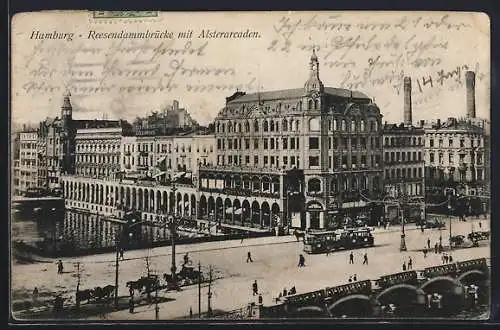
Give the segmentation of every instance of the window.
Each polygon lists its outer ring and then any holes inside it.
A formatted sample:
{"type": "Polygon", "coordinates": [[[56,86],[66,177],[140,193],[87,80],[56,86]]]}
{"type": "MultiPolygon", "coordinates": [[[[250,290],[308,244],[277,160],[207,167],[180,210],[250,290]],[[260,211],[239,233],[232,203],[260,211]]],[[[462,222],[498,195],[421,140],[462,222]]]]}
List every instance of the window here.
{"type": "Polygon", "coordinates": [[[357,127],[356,122],[357,121],[353,120],[351,122],[351,132],[355,132],[357,127]]]}
{"type": "Polygon", "coordinates": [[[439,148],[442,148],[443,146],[443,140],[441,139],[440,138],[438,142],[439,148]]]}
{"type": "Polygon", "coordinates": [[[358,142],[357,138],[351,138],[351,147],[353,148],[357,148],[358,146],[358,142]]]}
{"type": "Polygon", "coordinates": [[[319,149],[319,138],[317,137],[310,137],[309,140],[309,149],[319,149]]]}
{"type": "Polygon", "coordinates": [[[315,178],[308,180],[308,191],[311,192],[320,192],[321,190],[321,182],[319,179],[315,178]]]}
{"type": "Polygon", "coordinates": [[[333,129],[334,131],[338,130],[338,126],[337,119],[334,119],[333,122],[333,129]]]}
{"type": "Polygon", "coordinates": [[[263,125],[263,130],[264,132],[268,132],[268,124],[267,120],[264,120],[263,125]]]}
{"type": "Polygon", "coordinates": [[[449,147],[453,147],[453,139],[449,139],[449,144],[448,142],[449,147]]]}
{"type": "Polygon", "coordinates": [[[320,129],[320,123],[318,118],[311,118],[309,122],[309,130],[312,131],[319,131],[320,129]]]}
{"type": "Polygon", "coordinates": [[[258,139],[254,139],[254,149],[258,149],[259,147],[259,140],[258,139]]]}
{"type": "Polygon", "coordinates": [[[274,138],[271,138],[270,141],[270,149],[274,149],[275,145],[274,144],[274,138]]]}
{"type": "Polygon", "coordinates": [[[286,150],[288,147],[288,138],[282,138],[282,146],[283,150],[286,150]]]}
{"type": "Polygon", "coordinates": [[[363,120],[361,120],[360,125],[360,131],[365,131],[365,121],[363,120]]]}
{"type": "Polygon", "coordinates": [[[245,139],[245,149],[249,149],[250,147],[250,139],[245,139]]]}
{"type": "Polygon", "coordinates": [[[310,167],[314,167],[319,166],[319,156],[310,156],[309,159],[309,165],[310,167]]]}
{"type": "Polygon", "coordinates": [[[346,130],[347,123],[346,120],[342,120],[341,126],[341,130],[343,131],[347,131],[346,130]]]}
{"type": "Polygon", "coordinates": [[[465,147],[465,141],[466,140],[462,139],[460,141],[460,146],[461,148],[465,147]]]}
{"type": "Polygon", "coordinates": [[[264,150],[267,150],[268,148],[268,139],[265,139],[263,140],[264,144],[264,150]]]}
{"type": "Polygon", "coordinates": [[[339,148],[338,147],[338,138],[333,138],[333,146],[331,146],[335,149],[339,148]]]}
{"type": "Polygon", "coordinates": [[[268,156],[264,156],[264,166],[268,165],[268,156]]]}
{"type": "Polygon", "coordinates": [[[256,167],[259,163],[259,157],[258,156],[254,156],[254,165],[256,165],[256,167]]]}
{"type": "Polygon", "coordinates": [[[283,119],[282,122],[282,129],[283,131],[287,131],[288,129],[288,121],[285,119],[283,119]]]}
{"type": "Polygon", "coordinates": [[[296,139],[292,138],[290,140],[290,149],[295,149],[295,140],[296,139]]]}
{"type": "Polygon", "coordinates": [[[431,163],[433,163],[435,158],[434,153],[431,152],[429,155],[430,159],[429,157],[431,163]]]}
{"type": "Polygon", "coordinates": [[[245,132],[249,132],[250,130],[250,124],[247,120],[245,123],[245,132]]]}
{"type": "Polygon", "coordinates": [[[454,157],[453,153],[449,153],[449,164],[452,165],[453,165],[453,159],[454,157]]]}
{"type": "Polygon", "coordinates": [[[288,157],[287,156],[283,156],[283,164],[286,165],[288,164],[288,157]]]}
{"type": "Polygon", "coordinates": [[[257,120],[255,120],[254,123],[254,131],[257,132],[259,131],[259,124],[257,120]]]}
{"type": "Polygon", "coordinates": [[[274,132],[275,124],[274,126],[274,121],[271,120],[270,123],[270,131],[273,132],[274,132]]]}
{"type": "Polygon", "coordinates": [[[434,147],[434,140],[432,139],[430,139],[429,142],[430,147],[434,147]]]}
{"type": "Polygon", "coordinates": [[[439,162],[439,164],[442,164],[443,162],[443,154],[441,153],[440,152],[438,156],[439,162]]]}

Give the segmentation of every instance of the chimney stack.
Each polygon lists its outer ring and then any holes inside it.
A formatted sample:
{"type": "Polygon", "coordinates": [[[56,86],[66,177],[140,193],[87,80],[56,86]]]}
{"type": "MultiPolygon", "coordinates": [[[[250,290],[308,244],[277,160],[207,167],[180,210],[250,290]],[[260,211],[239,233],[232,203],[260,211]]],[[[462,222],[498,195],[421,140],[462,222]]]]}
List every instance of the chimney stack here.
{"type": "Polygon", "coordinates": [[[412,112],[411,91],[411,78],[406,76],[405,78],[404,76],[404,124],[410,126],[411,126],[412,122],[412,112]]]}
{"type": "Polygon", "coordinates": [[[471,71],[467,71],[465,74],[466,82],[466,102],[467,118],[475,118],[476,116],[475,101],[475,72],[471,71]]]}

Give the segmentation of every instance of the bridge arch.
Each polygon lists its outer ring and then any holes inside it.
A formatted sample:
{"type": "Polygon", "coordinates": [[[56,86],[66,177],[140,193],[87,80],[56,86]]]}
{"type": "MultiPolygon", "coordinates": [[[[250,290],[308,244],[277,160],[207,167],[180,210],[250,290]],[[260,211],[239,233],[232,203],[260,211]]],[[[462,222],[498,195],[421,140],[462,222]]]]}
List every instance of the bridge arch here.
{"type": "Polygon", "coordinates": [[[439,276],[429,280],[420,287],[427,295],[437,293],[443,295],[442,306],[447,309],[454,308],[458,308],[461,304],[464,292],[464,289],[462,285],[458,280],[453,278],[449,276],[439,276]]]}
{"type": "Polygon", "coordinates": [[[331,305],[327,309],[328,313],[333,317],[339,317],[346,316],[351,317],[355,316],[360,317],[365,317],[372,316],[374,312],[374,303],[368,296],[360,294],[354,294],[342,298],[338,300],[331,305]]]}
{"type": "Polygon", "coordinates": [[[425,292],[421,289],[409,284],[398,284],[385,289],[376,296],[376,301],[382,305],[386,305],[393,304],[397,306],[401,310],[405,311],[405,316],[409,312],[415,311],[415,307],[425,305],[426,300],[425,296],[425,292]]]}
{"type": "Polygon", "coordinates": [[[475,269],[466,272],[460,275],[457,279],[461,284],[465,285],[476,284],[480,284],[487,279],[487,275],[482,271],[475,269]]]}

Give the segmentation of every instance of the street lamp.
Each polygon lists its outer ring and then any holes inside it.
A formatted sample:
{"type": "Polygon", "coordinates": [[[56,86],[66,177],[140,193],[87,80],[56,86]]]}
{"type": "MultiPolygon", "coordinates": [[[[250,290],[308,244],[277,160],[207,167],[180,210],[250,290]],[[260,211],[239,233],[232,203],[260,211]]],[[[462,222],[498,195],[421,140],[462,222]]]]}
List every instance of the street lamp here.
{"type": "Polygon", "coordinates": [[[407,250],[405,238],[405,231],[404,218],[403,214],[404,212],[402,207],[401,202],[398,202],[398,207],[400,212],[401,220],[401,235],[400,252],[407,251],[407,250]]]}

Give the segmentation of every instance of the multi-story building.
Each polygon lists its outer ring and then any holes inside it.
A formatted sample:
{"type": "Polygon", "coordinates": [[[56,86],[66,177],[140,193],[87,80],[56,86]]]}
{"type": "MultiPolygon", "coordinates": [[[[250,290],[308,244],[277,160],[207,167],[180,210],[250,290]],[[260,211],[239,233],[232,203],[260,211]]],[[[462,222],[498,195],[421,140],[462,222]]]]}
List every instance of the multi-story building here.
{"type": "Polygon", "coordinates": [[[467,71],[466,76],[466,118],[449,118],[443,122],[439,119],[435,122],[425,126],[425,174],[429,188],[436,190],[447,188],[457,188],[467,194],[481,194],[483,190],[489,186],[489,132],[486,121],[476,117],[475,100],[475,72],[467,71]]]}
{"type": "Polygon", "coordinates": [[[369,211],[365,197],[379,196],[382,191],[382,179],[381,114],[376,104],[363,93],[343,89],[324,87],[320,79],[318,59],[314,51],[310,61],[309,76],[303,88],[248,94],[237,92],[226,99],[226,105],[219,113],[215,120],[215,136],[217,143],[216,166],[202,166],[200,170],[200,215],[206,218],[214,217],[230,223],[263,227],[289,224],[294,227],[309,228],[327,228],[335,221],[337,215],[356,216],[369,211]]]}
{"type": "Polygon", "coordinates": [[[70,99],[71,94],[67,91],[63,97],[63,103],[61,107],[61,117],[50,118],[40,122],[39,127],[37,131],[38,135],[37,143],[38,153],[38,164],[37,168],[38,174],[38,179],[37,186],[47,188],[51,190],[60,189],[60,178],[63,173],[70,174],[75,174],[76,170],[76,162],[75,158],[76,150],[76,138],[78,129],[88,129],[106,126],[110,127],[119,125],[120,121],[100,120],[73,120],[72,107],[70,99]]]}
{"type": "Polygon", "coordinates": [[[18,177],[17,180],[17,193],[22,195],[30,188],[34,188],[38,187],[38,169],[37,171],[38,155],[37,142],[38,136],[36,130],[29,131],[24,131],[19,133],[19,154],[17,172],[18,177]]]}
{"type": "Polygon", "coordinates": [[[192,182],[198,178],[198,164],[213,164],[215,157],[215,139],[213,134],[201,134],[201,132],[179,133],[166,136],[158,135],[124,136],[122,140],[122,169],[127,176],[148,177],[153,178],[157,181],[166,182],[179,180],[187,182],[192,182]]]}
{"type": "Polygon", "coordinates": [[[485,174],[486,170],[485,155],[485,143],[484,128],[476,125],[465,119],[450,118],[442,124],[440,120],[425,129],[426,142],[425,148],[426,177],[430,187],[443,185],[443,187],[454,183],[460,183],[464,189],[476,188],[481,190],[487,180],[485,174]]]}
{"type": "Polygon", "coordinates": [[[197,122],[193,120],[186,108],[179,108],[179,102],[175,99],[172,104],[163,108],[160,112],[154,112],[146,117],[144,118],[137,118],[134,122],[133,126],[138,135],[174,135],[179,129],[186,128],[190,130],[199,126],[197,122]]]}
{"type": "Polygon", "coordinates": [[[120,177],[121,169],[121,155],[122,135],[124,135],[124,131],[131,131],[131,126],[124,122],[119,122],[117,128],[115,123],[103,123],[104,127],[92,128],[78,128],[75,140],[76,142],[76,174],[79,175],[114,179],[120,177]]]}
{"type": "MultiPolygon", "coordinates": [[[[412,124],[411,81],[410,77],[404,77],[404,122],[398,125],[386,123],[383,128],[384,174],[384,181],[385,199],[392,199],[405,202],[405,209],[404,216],[406,220],[418,220],[423,216],[424,208],[423,204],[425,196],[424,163],[424,129],[421,127],[416,127],[412,124]]],[[[398,221],[398,206],[390,203],[385,205],[385,215],[386,219],[393,222],[398,221]]]]}

